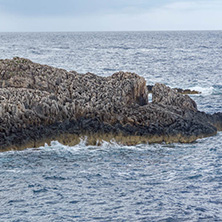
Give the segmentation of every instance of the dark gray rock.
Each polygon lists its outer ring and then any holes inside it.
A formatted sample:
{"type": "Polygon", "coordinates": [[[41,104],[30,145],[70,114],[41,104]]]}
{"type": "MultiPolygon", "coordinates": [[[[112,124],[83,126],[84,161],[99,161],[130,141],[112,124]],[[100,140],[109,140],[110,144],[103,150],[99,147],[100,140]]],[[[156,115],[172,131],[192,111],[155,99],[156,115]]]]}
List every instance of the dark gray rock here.
{"type": "MultiPolygon", "coordinates": [[[[176,90],[178,93],[182,94],[186,94],[184,95],[189,94],[201,94],[201,92],[194,90],[188,89],[174,88],[172,89],[176,90]]],[[[148,93],[152,93],[153,85],[147,85],[147,87],[148,93]]]]}

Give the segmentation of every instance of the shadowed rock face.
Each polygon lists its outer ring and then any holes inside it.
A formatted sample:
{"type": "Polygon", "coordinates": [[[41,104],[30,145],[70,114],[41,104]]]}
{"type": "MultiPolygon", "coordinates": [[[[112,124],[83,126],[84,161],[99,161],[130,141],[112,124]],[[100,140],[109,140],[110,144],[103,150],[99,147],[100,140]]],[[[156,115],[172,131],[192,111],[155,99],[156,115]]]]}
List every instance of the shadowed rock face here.
{"type": "Polygon", "coordinates": [[[33,147],[38,146],[52,139],[57,139],[63,143],[70,144],[77,143],[80,135],[88,135],[90,143],[96,143],[98,139],[105,139],[109,140],[114,138],[119,142],[127,144],[134,144],[142,142],[190,142],[202,137],[207,136],[214,135],[217,131],[216,127],[221,127],[221,114],[216,114],[212,116],[199,112],[195,103],[190,97],[182,95],[162,84],[156,84],[153,88],[153,102],[148,104],[148,93],[145,79],[133,73],[118,72],[108,77],[103,77],[97,76],[91,73],[84,74],[79,74],[74,71],[69,72],[65,70],[52,67],[31,62],[30,60],[17,57],[11,60],[0,60],[0,150],[11,148],[33,147]]]}

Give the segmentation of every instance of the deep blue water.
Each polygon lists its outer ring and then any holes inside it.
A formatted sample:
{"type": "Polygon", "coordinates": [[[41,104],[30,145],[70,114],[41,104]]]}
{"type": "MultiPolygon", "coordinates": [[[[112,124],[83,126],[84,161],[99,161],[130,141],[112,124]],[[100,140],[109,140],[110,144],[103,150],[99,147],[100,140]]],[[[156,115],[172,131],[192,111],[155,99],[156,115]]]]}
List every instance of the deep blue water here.
{"type": "MultiPolygon", "coordinates": [[[[31,148],[23,151],[13,151],[0,153],[0,222],[16,221],[114,221],[222,221],[222,132],[215,136],[199,140],[191,144],[143,144],[136,146],[125,146],[119,145],[114,142],[104,143],[99,147],[85,145],[84,140],[73,148],[55,142],[36,149],[31,148]]],[[[105,76],[120,70],[135,72],[145,77],[147,84],[161,82],[173,87],[188,88],[201,90],[203,94],[191,96],[197,103],[199,109],[209,113],[222,112],[222,31],[206,32],[106,32],[84,33],[0,33],[0,58],[11,58],[15,56],[25,57],[37,62],[76,71],[81,73],[90,72],[105,76]]]]}

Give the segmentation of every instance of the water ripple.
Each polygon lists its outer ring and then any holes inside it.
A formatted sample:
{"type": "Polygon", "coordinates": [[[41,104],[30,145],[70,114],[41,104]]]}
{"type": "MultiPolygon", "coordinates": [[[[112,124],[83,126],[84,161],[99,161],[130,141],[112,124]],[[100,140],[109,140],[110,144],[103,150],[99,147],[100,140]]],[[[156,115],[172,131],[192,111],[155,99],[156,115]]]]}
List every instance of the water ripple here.
{"type": "MultiPolygon", "coordinates": [[[[71,147],[62,145],[56,141],[36,149],[30,149],[0,153],[0,204],[0,221],[54,221],[183,221],[222,221],[221,203],[222,185],[222,135],[220,131],[216,136],[199,140],[191,144],[141,144],[137,146],[124,146],[113,141],[109,143],[105,142],[100,146],[87,146],[84,137],[78,145],[71,147]]],[[[159,81],[174,87],[197,89],[203,94],[191,96],[197,103],[199,109],[210,113],[222,111],[221,98],[222,93],[221,80],[222,61],[221,56],[222,32],[124,32],[122,33],[0,33],[0,53],[5,58],[10,58],[16,55],[28,58],[40,63],[52,65],[70,70],[76,70],[81,73],[90,71],[105,76],[109,75],[116,71],[122,70],[135,72],[144,76],[149,85],[159,81]]]]}

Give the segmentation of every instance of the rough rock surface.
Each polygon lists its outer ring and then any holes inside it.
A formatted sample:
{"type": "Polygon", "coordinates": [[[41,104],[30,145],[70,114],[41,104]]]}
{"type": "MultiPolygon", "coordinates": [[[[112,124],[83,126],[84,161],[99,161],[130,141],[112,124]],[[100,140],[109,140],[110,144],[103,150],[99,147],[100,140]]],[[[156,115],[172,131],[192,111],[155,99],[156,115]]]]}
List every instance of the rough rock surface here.
{"type": "Polygon", "coordinates": [[[31,146],[34,147],[52,139],[57,139],[61,142],[69,144],[76,143],[79,137],[83,135],[87,135],[91,143],[95,143],[99,140],[104,139],[108,140],[114,138],[119,142],[130,144],[135,144],[141,142],[191,142],[199,138],[216,134],[217,128],[221,130],[222,122],[222,114],[218,113],[213,115],[209,115],[198,111],[196,104],[190,97],[179,94],[176,90],[171,89],[162,84],[157,84],[152,88],[153,98],[153,102],[148,104],[148,92],[145,79],[134,73],[129,73],[119,72],[107,77],[101,77],[91,73],[83,74],[79,74],[74,71],[69,72],[65,70],[35,63],[27,59],[15,57],[11,60],[0,60],[0,151],[9,148],[19,148],[31,146]]]}
{"type": "MultiPolygon", "coordinates": [[[[187,95],[190,94],[201,94],[201,92],[194,90],[188,89],[174,88],[172,89],[176,90],[176,92],[187,95]]],[[[147,85],[148,93],[152,93],[153,85],[147,85]]]]}
{"type": "Polygon", "coordinates": [[[173,90],[169,87],[167,87],[163,84],[162,84],[156,83],[158,84],[155,84],[152,90],[153,93],[152,98],[152,102],[156,104],[160,104],[164,106],[173,106],[181,108],[183,110],[190,110],[197,111],[197,106],[196,104],[189,96],[180,94],[175,90],[173,90]]]}

